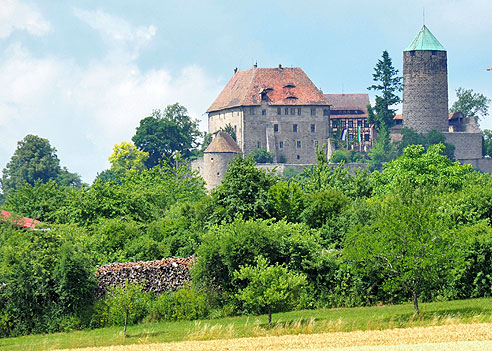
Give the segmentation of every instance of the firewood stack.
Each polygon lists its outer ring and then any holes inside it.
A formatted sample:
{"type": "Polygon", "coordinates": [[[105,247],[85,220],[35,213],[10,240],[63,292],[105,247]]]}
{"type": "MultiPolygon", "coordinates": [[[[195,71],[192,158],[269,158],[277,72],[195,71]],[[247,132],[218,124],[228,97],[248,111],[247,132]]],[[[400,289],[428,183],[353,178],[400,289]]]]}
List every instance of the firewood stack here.
{"type": "Polygon", "coordinates": [[[181,287],[191,279],[190,270],[194,262],[194,257],[183,258],[175,257],[160,260],[140,262],[114,263],[98,267],[96,274],[98,281],[97,298],[101,297],[107,292],[110,287],[124,285],[127,279],[131,283],[142,283],[145,291],[152,291],[158,293],[172,289],[175,290],[181,287]]]}

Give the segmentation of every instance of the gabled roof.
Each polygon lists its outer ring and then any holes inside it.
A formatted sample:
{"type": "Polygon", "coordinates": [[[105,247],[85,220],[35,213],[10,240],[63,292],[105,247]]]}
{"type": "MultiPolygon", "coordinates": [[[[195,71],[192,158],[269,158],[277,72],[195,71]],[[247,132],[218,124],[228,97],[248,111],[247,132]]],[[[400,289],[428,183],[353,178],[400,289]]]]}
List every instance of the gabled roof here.
{"type": "Polygon", "coordinates": [[[242,152],[240,148],[230,135],[222,131],[218,131],[211,142],[207,148],[204,152],[207,153],[240,153],[242,152]]]}
{"type": "Polygon", "coordinates": [[[424,50],[441,51],[446,51],[444,47],[440,43],[429,30],[425,25],[424,25],[415,38],[412,42],[404,51],[424,50]]]}
{"type": "Polygon", "coordinates": [[[4,210],[0,210],[0,220],[4,222],[9,222],[13,225],[20,227],[27,228],[32,228],[36,227],[37,224],[41,223],[40,221],[25,217],[17,217],[10,212],[4,210]]]}
{"type": "MultiPolygon", "coordinates": [[[[337,110],[358,110],[363,111],[363,114],[351,115],[348,116],[364,117],[368,117],[367,107],[370,103],[369,99],[369,95],[365,93],[360,93],[358,94],[324,94],[325,99],[326,99],[328,104],[332,106],[330,108],[332,111],[337,110]]],[[[338,117],[335,114],[333,117],[334,118],[338,117]]],[[[347,117],[347,115],[343,115],[343,117],[347,117]]]]}
{"type": "Polygon", "coordinates": [[[240,71],[236,72],[213,103],[206,112],[211,112],[233,107],[244,106],[260,105],[262,94],[266,96],[266,102],[270,105],[326,105],[322,91],[318,89],[301,68],[283,68],[279,66],[279,68],[259,68],[255,67],[248,70],[240,71]]]}

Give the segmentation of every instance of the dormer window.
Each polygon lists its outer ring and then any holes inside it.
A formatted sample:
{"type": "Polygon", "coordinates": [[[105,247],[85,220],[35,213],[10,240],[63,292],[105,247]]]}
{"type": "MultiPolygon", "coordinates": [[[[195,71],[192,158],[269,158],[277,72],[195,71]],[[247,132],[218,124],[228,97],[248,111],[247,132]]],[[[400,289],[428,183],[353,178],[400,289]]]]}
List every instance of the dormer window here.
{"type": "Polygon", "coordinates": [[[290,83],[286,85],[285,84],[284,88],[295,88],[296,86],[294,84],[290,83]]]}
{"type": "Polygon", "coordinates": [[[286,100],[295,100],[299,99],[295,96],[290,96],[286,97],[286,100]]]}

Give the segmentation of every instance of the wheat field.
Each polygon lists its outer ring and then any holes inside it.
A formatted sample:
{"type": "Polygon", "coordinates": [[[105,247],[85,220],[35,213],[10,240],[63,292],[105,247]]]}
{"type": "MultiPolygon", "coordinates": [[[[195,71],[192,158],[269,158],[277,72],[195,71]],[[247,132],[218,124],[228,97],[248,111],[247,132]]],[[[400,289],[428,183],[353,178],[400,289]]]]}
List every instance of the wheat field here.
{"type": "Polygon", "coordinates": [[[123,345],[104,347],[95,347],[76,349],[80,351],[186,351],[192,350],[203,351],[213,350],[218,351],[242,351],[250,350],[287,351],[316,350],[333,351],[337,350],[356,351],[365,351],[376,350],[381,351],[394,350],[401,351],[406,350],[433,351],[444,350],[448,351],[461,350],[475,351],[492,350],[492,323],[477,323],[475,324],[453,324],[437,326],[411,328],[344,332],[336,332],[317,334],[307,334],[275,336],[198,341],[190,341],[156,344],[145,344],[123,345]]]}

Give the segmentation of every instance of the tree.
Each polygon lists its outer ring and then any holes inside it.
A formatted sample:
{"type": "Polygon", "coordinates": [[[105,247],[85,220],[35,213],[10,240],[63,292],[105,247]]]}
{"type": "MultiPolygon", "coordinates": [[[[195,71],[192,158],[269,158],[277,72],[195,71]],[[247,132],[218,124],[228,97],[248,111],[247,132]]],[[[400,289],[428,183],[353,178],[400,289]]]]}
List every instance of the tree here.
{"type": "Polygon", "coordinates": [[[253,151],[250,155],[256,163],[272,163],[274,157],[273,153],[267,151],[266,148],[260,148],[253,151]]]}
{"type": "Polygon", "coordinates": [[[486,129],[482,131],[483,142],[482,147],[482,155],[492,157],[492,131],[487,129],[486,129]]]}
{"type": "Polygon", "coordinates": [[[127,142],[123,141],[119,144],[115,144],[113,148],[113,152],[109,159],[111,166],[110,170],[116,174],[121,174],[127,171],[141,171],[145,169],[145,161],[148,159],[149,155],[147,152],[141,151],[136,148],[134,144],[127,142]]]}
{"type": "Polygon", "coordinates": [[[398,70],[393,67],[391,58],[389,56],[388,52],[385,50],[382,55],[382,59],[379,60],[374,70],[373,79],[376,83],[367,88],[370,90],[374,90],[382,94],[376,96],[374,109],[369,108],[369,123],[375,124],[378,130],[384,129],[388,130],[393,124],[393,119],[395,115],[395,110],[390,107],[402,101],[397,94],[402,91],[402,77],[398,76],[398,70]]]}
{"type": "Polygon", "coordinates": [[[257,218],[267,218],[271,217],[271,206],[269,200],[268,191],[271,186],[275,184],[278,180],[276,176],[261,169],[256,169],[254,160],[250,157],[243,159],[240,155],[231,162],[229,167],[222,182],[212,193],[213,203],[218,221],[224,219],[231,222],[236,216],[241,215],[244,219],[257,218]]]}
{"type": "Polygon", "coordinates": [[[125,282],[124,286],[115,286],[110,289],[110,297],[108,302],[110,307],[110,314],[119,315],[123,318],[124,329],[123,330],[123,336],[126,337],[127,326],[130,319],[131,315],[140,314],[144,311],[147,304],[147,295],[143,290],[143,285],[131,283],[128,279],[125,282]]]}
{"type": "Polygon", "coordinates": [[[269,261],[265,258],[259,255],[256,266],[245,265],[240,267],[239,271],[234,271],[234,279],[242,280],[247,282],[247,286],[239,291],[236,295],[236,298],[244,303],[248,310],[258,313],[265,311],[268,313],[269,325],[271,328],[272,318],[272,312],[276,312],[283,311],[294,306],[307,283],[306,276],[303,274],[290,271],[284,266],[277,263],[274,265],[269,265],[269,261]]]}
{"type": "Polygon", "coordinates": [[[3,172],[3,176],[0,180],[4,194],[8,196],[13,191],[21,187],[26,183],[33,185],[39,180],[43,183],[53,180],[69,185],[73,184],[75,185],[80,184],[80,178],[75,174],[70,173],[65,169],[60,168],[60,162],[56,154],[56,149],[52,147],[47,139],[41,138],[35,135],[27,135],[24,139],[18,142],[17,148],[3,172]]]}
{"type": "Polygon", "coordinates": [[[166,107],[163,111],[158,109],[153,111],[151,116],[145,118],[140,121],[140,125],[136,129],[136,133],[133,137],[132,140],[138,149],[149,154],[149,158],[145,161],[145,165],[149,168],[156,166],[162,161],[171,159],[177,151],[185,158],[189,158],[193,156],[198,144],[198,138],[202,135],[198,128],[198,121],[192,119],[188,115],[187,109],[178,103],[166,107]]]}
{"type": "Polygon", "coordinates": [[[386,128],[382,128],[378,134],[376,139],[373,144],[368,153],[372,169],[381,169],[383,164],[384,163],[394,159],[395,155],[394,145],[390,142],[389,138],[389,134],[386,128]]]}
{"type": "Polygon", "coordinates": [[[480,93],[474,93],[473,89],[465,89],[460,87],[456,89],[456,93],[458,100],[454,102],[451,108],[450,107],[450,112],[461,112],[465,118],[475,117],[482,118],[486,117],[488,114],[488,105],[490,104],[491,100],[484,95],[480,93]]]}
{"type": "Polygon", "coordinates": [[[443,154],[451,160],[454,160],[454,154],[455,146],[452,144],[445,143],[446,139],[444,134],[436,130],[430,130],[427,134],[423,133],[419,133],[409,128],[403,128],[401,131],[402,136],[402,140],[398,143],[397,142],[398,155],[402,155],[405,148],[410,145],[422,145],[426,151],[429,147],[429,146],[441,143],[445,146],[443,154]]]}
{"type": "Polygon", "coordinates": [[[462,259],[457,232],[452,230],[453,222],[439,210],[440,204],[432,195],[432,189],[425,187],[414,189],[410,183],[410,187],[403,186],[398,190],[385,196],[378,202],[374,202],[375,210],[378,214],[373,222],[362,225],[354,226],[347,236],[344,247],[344,255],[350,261],[355,263],[358,271],[368,274],[376,274],[383,282],[383,289],[392,294],[402,293],[413,300],[415,314],[419,314],[418,300],[422,294],[437,290],[450,279],[454,269],[460,267],[462,259]]]}

